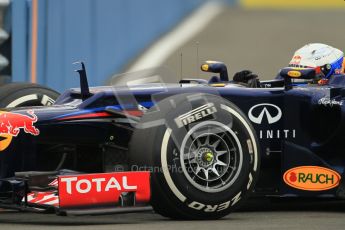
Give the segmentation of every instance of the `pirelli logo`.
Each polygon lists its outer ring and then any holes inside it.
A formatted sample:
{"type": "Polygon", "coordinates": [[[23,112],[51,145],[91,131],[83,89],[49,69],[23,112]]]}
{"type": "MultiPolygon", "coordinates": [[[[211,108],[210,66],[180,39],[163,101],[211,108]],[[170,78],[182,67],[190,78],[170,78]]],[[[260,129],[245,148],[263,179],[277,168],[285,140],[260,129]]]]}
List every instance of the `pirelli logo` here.
{"type": "Polygon", "coordinates": [[[217,112],[217,110],[213,103],[208,103],[204,105],[190,111],[190,112],[183,114],[176,118],[175,119],[176,125],[177,123],[178,128],[180,128],[194,122],[217,112]]]}

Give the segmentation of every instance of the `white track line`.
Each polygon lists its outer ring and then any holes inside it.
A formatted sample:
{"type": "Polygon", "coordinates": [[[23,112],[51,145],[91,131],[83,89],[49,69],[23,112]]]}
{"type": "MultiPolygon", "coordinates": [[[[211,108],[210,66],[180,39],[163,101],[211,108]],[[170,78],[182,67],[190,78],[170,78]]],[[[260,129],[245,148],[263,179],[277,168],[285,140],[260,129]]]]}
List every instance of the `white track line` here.
{"type": "Polygon", "coordinates": [[[190,16],[169,33],[164,36],[149,48],[127,71],[130,72],[161,66],[168,58],[168,57],[180,47],[187,42],[194,36],[200,32],[217,16],[223,11],[224,5],[216,1],[210,1],[205,3],[190,16]]]}

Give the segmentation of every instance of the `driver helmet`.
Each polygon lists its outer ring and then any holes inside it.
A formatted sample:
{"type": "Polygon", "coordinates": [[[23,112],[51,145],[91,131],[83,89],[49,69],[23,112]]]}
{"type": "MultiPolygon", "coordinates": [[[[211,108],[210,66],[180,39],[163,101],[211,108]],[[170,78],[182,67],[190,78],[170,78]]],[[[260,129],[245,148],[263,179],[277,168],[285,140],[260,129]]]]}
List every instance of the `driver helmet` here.
{"type": "Polygon", "coordinates": [[[345,61],[344,57],[344,53],[338,49],[328,45],[319,43],[310,43],[297,50],[294,54],[289,64],[289,67],[302,68],[314,68],[316,72],[316,77],[324,81],[328,81],[331,75],[338,74],[344,74],[345,61]]]}

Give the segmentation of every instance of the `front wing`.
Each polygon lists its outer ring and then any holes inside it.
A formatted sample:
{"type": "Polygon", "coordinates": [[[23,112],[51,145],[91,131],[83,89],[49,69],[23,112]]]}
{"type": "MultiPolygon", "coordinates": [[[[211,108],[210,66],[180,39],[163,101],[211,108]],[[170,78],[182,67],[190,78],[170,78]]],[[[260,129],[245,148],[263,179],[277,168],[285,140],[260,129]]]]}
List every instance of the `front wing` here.
{"type": "Polygon", "coordinates": [[[152,210],[148,204],[150,200],[151,193],[150,188],[150,172],[141,172],[114,172],[108,173],[86,174],[57,175],[53,176],[49,173],[44,175],[33,172],[28,172],[25,177],[18,177],[7,179],[2,179],[0,189],[0,207],[25,211],[29,211],[44,212],[53,211],[61,215],[106,214],[113,213],[134,212],[152,210]],[[42,186],[42,181],[50,181],[52,182],[42,186]]]}

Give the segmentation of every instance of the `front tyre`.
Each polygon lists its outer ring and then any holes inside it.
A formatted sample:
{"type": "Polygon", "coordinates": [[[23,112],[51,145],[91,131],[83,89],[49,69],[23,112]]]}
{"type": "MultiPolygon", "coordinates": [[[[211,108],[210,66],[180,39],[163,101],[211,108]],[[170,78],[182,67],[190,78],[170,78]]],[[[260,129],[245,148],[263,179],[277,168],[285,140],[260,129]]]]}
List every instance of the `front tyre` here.
{"type": "Polygon", "coordinates": [[[51,89],[37,84],[31,83],[11,83],[0,86],[0,108],[18,107],[29,106],[48,106],[53,104],[59,95],[59,93],[51,89]]]}
{"type": "Polygon", "coordinates": [[[233,104],[217,96],[206,94],[183,94],[170,97],[161,101],[143,116],[134,133],[130,143],[129,154],[133,170],[152,170],[151,183],[152,194],[151,202],[156,212],[168,217],[182,219],[216,219],[224,216],[237,208],[253,189],[259,170],[259,153],[258,142],[254,131],[245,115],[233,104]]]}

